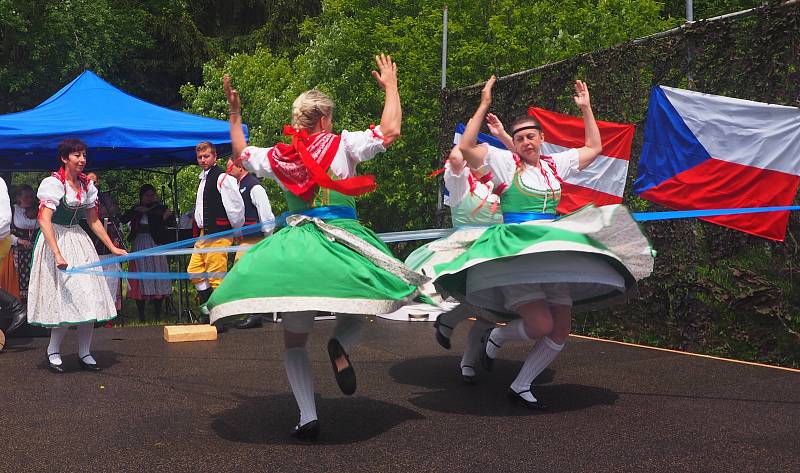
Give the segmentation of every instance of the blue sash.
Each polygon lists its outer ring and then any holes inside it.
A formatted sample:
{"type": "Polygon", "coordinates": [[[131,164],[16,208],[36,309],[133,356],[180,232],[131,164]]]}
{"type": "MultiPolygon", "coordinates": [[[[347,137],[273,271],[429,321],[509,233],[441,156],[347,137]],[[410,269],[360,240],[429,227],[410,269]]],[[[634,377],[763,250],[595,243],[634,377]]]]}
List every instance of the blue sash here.
{"type": "Polygon", "coordinates": [[[503,212],[503,223],[522,223],[535,220],[552,220],[558,217],[554,214],[531,212],[503,212]]]}
{"type": "Polygon", "coordinates": [[[281,227],[286,226],[286,218],[292,215],[305,215],[314,218],[318,218],[322,220],[341,219],[340,218],[357,220],[357,214],[355,208],[347,206],[324,206],[309,209],[299,212],[294,212],[288,211],[281,214],[276,220],[276,227],[281,227]]]}

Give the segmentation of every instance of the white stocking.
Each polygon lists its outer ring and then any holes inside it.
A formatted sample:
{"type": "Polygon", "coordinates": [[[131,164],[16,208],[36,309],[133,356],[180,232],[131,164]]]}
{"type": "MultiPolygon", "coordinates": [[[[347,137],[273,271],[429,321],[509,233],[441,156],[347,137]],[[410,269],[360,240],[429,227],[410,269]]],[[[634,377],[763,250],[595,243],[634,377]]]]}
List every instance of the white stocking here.
{"type": "Polygon", "coordinates": [[[300,411],[299,427],[308,423],[317,419],[317,415],[315,403],[313,379],[309,359],[306,351],[304,347],[289,348],[285,352],[285,367],[288,379],[300,411]]]}
{"type": "Polygon", "coordinates": [[[521,397],[532,402],[536,402],[535,398],[530,391],[533,380],[556,358],[563,348],[565,344],[558,344],[547,337],[543,337],[533,348],[526,359],[517,377],[511,385],[511,389],[520,394],[521,397]]]}
{"type": "Polygon", "coordinates": [[[47,351],[48,357],[51,364],[58,365],[62,364],[60,353],[60,348],[63,340],[67,332],[67,327],[56,327],[51,329],[51,335],[47,351]]]}
{"type": "Polygon", "coordinates": [[[78,338],[78,356],[85,364],[96,364],[96,362],[90,353],[91,344],[94,327],[92,323],[85,323],[77,326],[78,338]]]}

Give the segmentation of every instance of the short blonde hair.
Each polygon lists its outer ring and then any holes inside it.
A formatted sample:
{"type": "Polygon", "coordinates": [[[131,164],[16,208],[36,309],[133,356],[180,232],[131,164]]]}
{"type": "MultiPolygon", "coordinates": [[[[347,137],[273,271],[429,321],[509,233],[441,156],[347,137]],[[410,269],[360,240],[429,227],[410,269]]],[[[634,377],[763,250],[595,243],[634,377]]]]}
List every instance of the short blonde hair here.
{"type": "Polygon", "coordinates": [[[292,125],[297,129],[312,129],[319,120],[324,116],[331,116],[334,108],[334,102],[324,93],[316,89],[312,89],[303,93],[294,100],[292,108],[292,125]]]}

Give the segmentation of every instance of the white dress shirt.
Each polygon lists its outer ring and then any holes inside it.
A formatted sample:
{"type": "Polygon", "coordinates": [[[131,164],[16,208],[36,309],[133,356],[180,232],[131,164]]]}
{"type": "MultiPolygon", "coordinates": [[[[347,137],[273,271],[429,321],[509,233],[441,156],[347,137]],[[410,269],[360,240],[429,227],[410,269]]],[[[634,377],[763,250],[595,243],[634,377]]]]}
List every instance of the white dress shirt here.
{"type": "Polygon", "coordinates": [[[11,212],[10,198],[6,184],[2,178],[0,178],[0,241],[10,234],[11,212]]]}
{"type": "Polygon", "coordinates": [[[256,185],[251,188],[250,195],[251,200],[257,209],[260,222],[271,222],[261,228],[265,236],[271,234],[274,228],[274,216],[268,196],[264,188],[260,185],[256,185]]]}
{"type": "MultiPolygon", "coordinates": [[[[244,222],[244,203],[240,194],[237,180],[229,175],[222,173],[217,180],[217,188],[221,194],[223,206],[232,228],[238,228],[242,226],[244,222]]],[[[196,196],[195,219],[198,228],[204,228],[203,215],[203,193],[208,172],[207,170],[201,172],[199,176],[200,180],[196,196]]]]}

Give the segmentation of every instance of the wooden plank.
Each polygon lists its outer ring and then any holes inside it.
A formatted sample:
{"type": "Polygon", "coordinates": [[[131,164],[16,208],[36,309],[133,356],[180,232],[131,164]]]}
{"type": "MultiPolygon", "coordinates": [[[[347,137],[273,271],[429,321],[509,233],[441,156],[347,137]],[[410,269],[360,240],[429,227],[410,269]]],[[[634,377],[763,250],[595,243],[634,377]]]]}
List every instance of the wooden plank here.
{"type": "Polygon", "coordinates": [[[213,326],[205,324],[201,325],[188,325],[164,326],[164,340],[171,343],[176,342],[203,341],[209,341],[218,339],[217,329],[213,326]]]}

